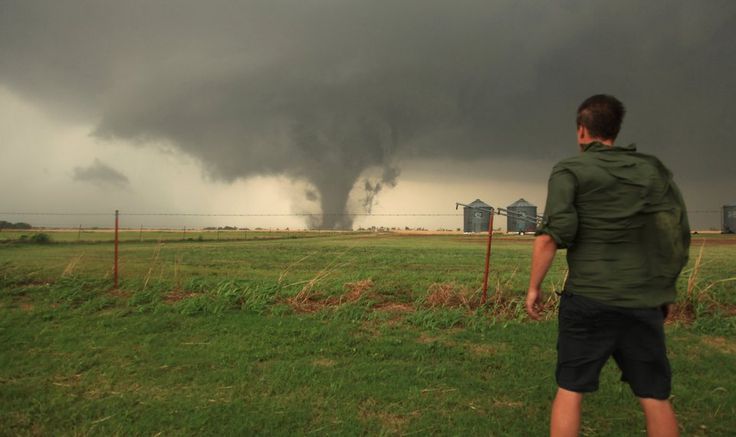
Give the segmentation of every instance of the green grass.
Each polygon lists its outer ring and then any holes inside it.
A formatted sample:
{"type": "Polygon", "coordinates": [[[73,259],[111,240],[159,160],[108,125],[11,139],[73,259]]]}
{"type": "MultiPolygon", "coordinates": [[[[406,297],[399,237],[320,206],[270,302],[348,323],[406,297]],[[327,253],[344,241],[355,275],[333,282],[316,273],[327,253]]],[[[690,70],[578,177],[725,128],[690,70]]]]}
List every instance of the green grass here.
{"type": "MultiPolygon", "coordinates": [[[[108,243],[59,242],[45,245],[0,243],[0,422],[0,434],[279,434],[544,435],[554,384],[556,322],[551,310],[543,323],[526,322],[520,303],[528,279],[530,238],[496,239],[493,250],[490,295],[503,294],[489,310],[458,304],[433,305],[439,289],[470,300],[477,299],[483,269],[484,238],[460,235],[427,236],[326,234],[238,241],[124,242],[121,246],[121,289],[110,291],[112,248],[108,243]]],[[[693,268],[700,247],[694,243],[693,259],[680,284],[685,291],[689,273],[694,273],[691,289],[696,312],[694,322],[668,325],[669,347],[674,374],[673,401],[685,435],[726,435],[736,427],[736,381],[729,374],[736,364],[733,281],[721,281],[736,275],[735,245],[707,242],[698,269],[693,268]]],[[[640,435],[645,424],[634,397],[619,381],[615,365],[605,367],[599,392],[585,399],[583,429],[585,435],[640,435]]],[[[564,256],[558,256],[545,288],[559,288],[565,275],[564,256]]]]}

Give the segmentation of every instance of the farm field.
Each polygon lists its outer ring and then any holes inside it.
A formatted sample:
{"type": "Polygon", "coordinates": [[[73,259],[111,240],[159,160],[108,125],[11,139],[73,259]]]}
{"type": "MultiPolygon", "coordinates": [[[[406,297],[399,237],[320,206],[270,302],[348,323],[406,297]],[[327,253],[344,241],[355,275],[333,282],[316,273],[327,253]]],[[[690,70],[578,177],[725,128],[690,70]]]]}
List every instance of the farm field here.
{"type": "MultiPolygon", "coordinates": [[[[129,242],[189,241],[212,241],[296,238],[305,238],[315,236],[326,236],[339,234],[339,231],[267,230],[210,230],[181,228],[183,229],[120,229],[119,240],[129,242]]],[[[10,242],[28,239],[36,234],[43,233],[50,236],[53,241],[58,242],[92,243],[109,242],[114,241],[114,229],[99,229],[81,228],[79,229],[46,229],[14,230],[4,229],[0,230],[0,242],[10,242]]]]}
{"type": "MultiPolygon", "coordinates": [[[[482,235],[407,235],[384,233],[241,232],[201,233],[123,231],[120,249],[120,287],[112,291],[112,246],[109,233],[49,232],[51,244],[34,244],[31,231],[2,231],[0,243],[0,433],[12,435],[53,434],[107,434],[442,435],[545,435],[554,388],[556,291],[560,291],[566,274],[563,251],[558,256],[545,284],[549,306],[543,322],[529,322],[523,309],[532,238],[500,235],[494,239],[488,304],[479,305],[486,239],[482,235]]],[[[690,263],[679,280],[680,297],[667,330],[674,377],[673,400],[684,435],[728,435],[736,426],[736,321],[736,238],[732,236],[694,236],[690,263]]],[[[585,398],[583,435],[635,435],[643,433],[644,421],[634,397],[618,379],[616,367],[611,362],[603,371],[600,391],[585,398]]]]}

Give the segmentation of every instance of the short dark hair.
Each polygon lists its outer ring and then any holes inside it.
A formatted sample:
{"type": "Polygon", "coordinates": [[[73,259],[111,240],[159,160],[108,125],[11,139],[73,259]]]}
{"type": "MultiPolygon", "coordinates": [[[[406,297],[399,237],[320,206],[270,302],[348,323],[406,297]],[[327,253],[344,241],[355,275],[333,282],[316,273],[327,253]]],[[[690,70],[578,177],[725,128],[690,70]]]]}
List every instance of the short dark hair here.
{"type": "Polygon", "coordinates": [[[592,137],[615,140],[620,130],[626,110],[623,104],[616,98],[610,95],[602,94],[598,94],[588,98],[578,107],[577,116],[577,127],[584,126],[592,137]]]}

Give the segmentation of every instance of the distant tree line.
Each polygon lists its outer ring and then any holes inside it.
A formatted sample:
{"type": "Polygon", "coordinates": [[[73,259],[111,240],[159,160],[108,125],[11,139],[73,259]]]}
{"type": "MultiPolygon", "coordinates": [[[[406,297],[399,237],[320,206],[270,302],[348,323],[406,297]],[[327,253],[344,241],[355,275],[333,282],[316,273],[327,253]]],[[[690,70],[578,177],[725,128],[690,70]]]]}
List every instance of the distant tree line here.
{"type": "Polygon", "coordinates": [[[0,221],[0,229],[32,229],[32,226],[30,224],[22,222],[12,223],[7,221],[1,220],[0,221]]]}

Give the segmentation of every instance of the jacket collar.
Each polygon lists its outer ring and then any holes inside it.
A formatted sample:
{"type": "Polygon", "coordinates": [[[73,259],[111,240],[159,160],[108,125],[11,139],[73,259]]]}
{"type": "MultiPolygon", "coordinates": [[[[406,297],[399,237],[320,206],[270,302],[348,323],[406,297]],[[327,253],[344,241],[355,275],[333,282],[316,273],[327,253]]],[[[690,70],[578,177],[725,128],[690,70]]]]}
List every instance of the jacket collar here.
{"type": "Polygon", "coordinates": [[[614,146],[616,145],[610,147],[597,141],[595,141],[588,144],[583,145],[583,151],[586,152],[616,151],[632,152],[636,152],[636,144],[634,143],[624,146],[614,146]]]}

